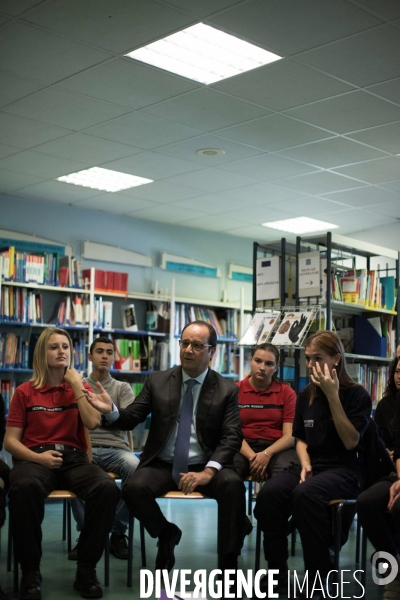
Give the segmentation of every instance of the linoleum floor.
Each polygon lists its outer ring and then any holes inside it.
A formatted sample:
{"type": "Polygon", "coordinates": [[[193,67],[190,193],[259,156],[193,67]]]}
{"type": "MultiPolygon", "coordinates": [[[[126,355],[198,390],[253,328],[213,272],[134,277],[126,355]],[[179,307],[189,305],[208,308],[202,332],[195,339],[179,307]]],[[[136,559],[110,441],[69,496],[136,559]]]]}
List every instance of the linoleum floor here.
{"type": "MultiPolygon", "coordinates": [[[[172,500],[159,500],[160,504],[168,520],[177,524],[183,531],[182,539],[176,550],[176,569],[204,569],[208,572],[217,568],[216,537],[217,525],[217,512],[215,500],[192,501],[172,500]]],[[[72,587],[76,566],[74,562],[67,560],[67,543],[61,539],[62,503],[48,502],[43,527],[43,554],[41,568],[43,579],[43,600],[75,600],[81,597],[72,587]]],[[[103,586],[104,598],[123,600],[140,600],[140,575],[141,563],[139,537],[139,529],[135,521],[133,576],[133,588],[126,587],[126,576],[127,562],[110,557],[110,584],[108,588],[103,586]]],[[[2,531],[2,545],[0,561],[0,583],[3,590],[12,598],[13,574],[6,571],[7,539],[8,520],[2,531]]],[[[344,576],[344,580],[352,580],[352,573],[359,565],[355,566],[355,528],[354,523],[349,540],[341,552],[341,569],[349,569],[344,576]]],[[[255,526],[253,532],[246,538],[238,566],[243,570],[254,569],[256,530],[255,526]]],[[[373,583],[368,565],[366,593],[364,597],[368,600],[377,600],[382,598],[383,590],[373,583]]],[[[300,578],[303,574],[301,545],[298,537],[296,548],[296,556],[289,559],[289,567],[292,573],[295,569],[300,578]]],[[[157,550],[155,541],[146,534],[147,569],[153,570],[157,550]]],[[[358,585],[345,584],[337,597],[342,598],[353,598],[360,597],[361,589],[358,585]]],[[[100,583],[104,583],[103,558],[98,565],[97,572],[100,583]]],[[[265,568],[265,563],[262,557],[261,568],[265,568]]],[[[280,600],[285,600],[287,596],[279,595],[280,600]]],[[[72,536],[74,541],[76,536],[73,528],[72,536]]],[[[369,555],[373,552],[369,546],[369,555]]],[[[154,594],[149,598],[155,598],[154,594]]]]}

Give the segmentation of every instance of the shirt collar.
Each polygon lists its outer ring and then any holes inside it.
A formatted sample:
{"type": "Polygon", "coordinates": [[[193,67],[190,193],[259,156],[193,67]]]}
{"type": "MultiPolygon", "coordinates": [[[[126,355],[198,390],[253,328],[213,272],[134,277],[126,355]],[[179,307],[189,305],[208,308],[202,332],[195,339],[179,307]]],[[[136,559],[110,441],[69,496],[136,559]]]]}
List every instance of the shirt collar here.
{"type": "Polygon", "coordinates": [[[194,379],[201,385],[203,384],[208,372],[208,367],[204,372],[197,376],[198,377],[193,378],[186,374],[184,370],[182,368],[182,382],[185,383],[190,379],[194,379]]]}
{"type": "Polygon", "coordinates": [[[278,382],[275,380],[273,380],[269,388],[265,390],[262,391],[255,388],[251,385],[249,379],[250,379],[250,375],[248,375],[242,382],[241,388],[241,392],[246,393],[250,392],[254,393],[255,392],[261,394],[267,394],[279,391],[280,386],[278,382]]]}
{"type": "Polygon", "coordinates": [[[37,390],[40,393],[44,393],[50,390],[61,388],[65,390],[66,390],[70,389],[69,385],[67,382],[63,382],[58,386],[51,386],[47,384],[46,384],[37,390]]]}

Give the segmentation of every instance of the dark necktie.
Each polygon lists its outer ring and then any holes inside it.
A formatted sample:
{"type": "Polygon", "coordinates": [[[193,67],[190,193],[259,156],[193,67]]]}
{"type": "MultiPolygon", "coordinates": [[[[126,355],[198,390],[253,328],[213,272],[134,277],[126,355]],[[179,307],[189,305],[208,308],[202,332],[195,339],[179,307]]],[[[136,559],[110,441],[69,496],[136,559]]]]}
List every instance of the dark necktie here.
{"type": "Polygon", "coordinates": [[[194,379],[189,379],[187,382],[187,389],[183,397],[180,413],[180,416],[176,440],[173,460],[172,477],[174,481],[178,484],[180,480],[180,473],[186,473],[188,469],[189,447],[190,443],[191,427],[193,412],[193,387],[198,381],[194,379]]]}

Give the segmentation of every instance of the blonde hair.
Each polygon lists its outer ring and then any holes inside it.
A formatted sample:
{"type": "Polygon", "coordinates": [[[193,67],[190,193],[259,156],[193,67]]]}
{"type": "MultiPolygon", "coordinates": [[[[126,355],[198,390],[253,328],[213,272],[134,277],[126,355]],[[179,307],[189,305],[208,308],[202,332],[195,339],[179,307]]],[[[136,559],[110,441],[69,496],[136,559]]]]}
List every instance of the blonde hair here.
{"type": "MultiPolygon", "coordinates": [[[[305,340],[305,350],[312,345],[317,349],[326,353],[332,358],[340,355],[338,363],[335,367],[337,376],[339,381],[339,395],[341,390],[359,385],[351,378],[347,370],[347,368],[344,348],[340,339],[336,333],[328,330],[322,330],[313,334],[305,340]]],[[[310,383],[311,389],[309,405],[311,405],[315,396],[317,386],[312,382],[310,383]]]]}
{"type": "Polygon", "coordinates": [[[34,388],[40,388],[45,385],[48,373],[47,352],[49,339],[52,335],[56,334],[65,336],[68,340],[70,351],[70,363],[69,368],[73,367],[74,353],[72,340],[68,333],[63,329],[55,327],[49,327],[44,329],[37,341],[35,346],[33,358],[33,375],[30,380],[34,388]]]}

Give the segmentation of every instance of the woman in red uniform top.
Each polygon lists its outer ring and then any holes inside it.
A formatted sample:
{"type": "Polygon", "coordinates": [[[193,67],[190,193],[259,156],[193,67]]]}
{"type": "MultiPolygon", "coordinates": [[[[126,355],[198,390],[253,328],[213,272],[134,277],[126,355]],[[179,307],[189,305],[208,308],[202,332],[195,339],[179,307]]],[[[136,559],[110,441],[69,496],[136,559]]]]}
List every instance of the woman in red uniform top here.
{"type": "Polygon", "coordinates": [[[297,463],[296,453],[293,448],[292,425],[294,417],[296,398],[296,394],[294,390],[277,379],[277,373],[279,361],[279,351],[273,344],[265,343],[253,348],[251,359],[251,371],[249,376],[237,383],[239,390],[239,406],[244,438],[240,452],[235,458],[234,463],[236,470],[245,479],[250,473],[256,481],[262,481],[277,474],[293,462],[297,463]]]}
{"type": "Polygon", "coordinates": [[[73,348],[71,338],[65,330],[57,328],[47,328],[41,333],[34,350],[32,379],[18,387],[13,396],[8,417],[5,439],[5,446],[16,461],[10,475],[10,512],[13,524],[13,534],[15,554],[21,566],[22,574],[19,600],[41,600],[40,562],[42,553],[41,546],[41,524],[44,514],[44,502],[48,494],[55,489],[68,489],[86,501],[84,526],[79,540],[77,572],[74,587],[85,598],[102,598],[102,590],[96,576],[95,566],[102,554],[106,537],[111,528],[120,493],[113,480],[99,467],[90,463],[86,451],[85,426],[92,430],[99,425],[100,415],[87,401],[82,391],[84,386],[79,373],[73,368],[73,348]]]}

